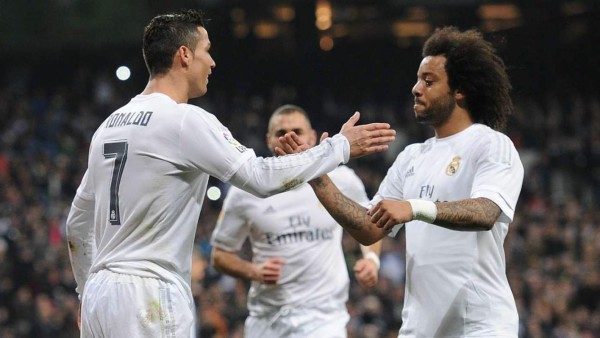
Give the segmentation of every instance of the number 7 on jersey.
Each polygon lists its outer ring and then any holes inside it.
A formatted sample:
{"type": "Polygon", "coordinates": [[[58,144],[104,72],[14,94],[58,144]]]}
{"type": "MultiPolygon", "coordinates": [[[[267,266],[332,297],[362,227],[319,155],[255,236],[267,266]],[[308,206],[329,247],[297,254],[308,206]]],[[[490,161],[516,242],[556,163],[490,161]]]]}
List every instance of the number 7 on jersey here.
{"type": "Polygon", "coordinates": [[[114,162],[110,186],[110,195],[109,218],[111,225],[121,225],[119,206],[119,198],[118,194],[121,178],[127,158],[128,143],[125,141],[104,143],[103,156],[107,159],[115,158],[114,162]]]}

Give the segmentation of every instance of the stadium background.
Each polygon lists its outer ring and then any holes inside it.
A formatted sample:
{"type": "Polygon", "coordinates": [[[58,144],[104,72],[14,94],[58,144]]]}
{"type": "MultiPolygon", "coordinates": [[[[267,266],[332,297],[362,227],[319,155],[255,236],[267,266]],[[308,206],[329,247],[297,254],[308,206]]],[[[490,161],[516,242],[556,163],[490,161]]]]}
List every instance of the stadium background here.
{"type": "MultiPolygon", "coordinates": [[[[208,27],[217,66],[212,75],[207,96],[191,101],[217,115],[233,132],[238,140],[265,156],[264,136],[269,113],[282,103],[296,103],[308,109],[316,130],[335,132],[354,110],[362,111],[363,122],[390,121],[399,137],[388,153],[351,161],[372,196],[396,153],[407,144],[429,138],[432,131],[413,122],[411,88],[415,80],[421,44],[433,28],[445,25],[480,28],[495,44],[510,70],[517,109],[506,131],[519,150],[527,171],[516,217],[506,241],[508,274],[521,316],[520,337],[600,337],[600,155],[600,14],[596,0],[551,1],[399,0],[364,1],[360,0],[160,1],[116,1],[40,0],[36,1],[2,1],[0,8],[0,289],[0,337],[76,337],[77,300],[64,237],[64,223],[71,199],[86,167],[88,142],[95,128],[114,109],[142,90],[148,78],[140,52],[142,28],[150,18],[161,12],[191,7],[204,9],[211,20],[208,27]],[[126,82],[116,79],[115,70],[123,64],[130,68],[131,76],[126,82]]],[[[193,288],[200,318],[199,337],[239,337],[244,318],[247,284],[219,274],[206,264],[210,250],[208,242],[222,199],[206,200],[199,222],[193,288]]],[[[385,240],[379,286],[367,292],[352,284],[349,304],[351,337],[396,337],[403,297],[404,237],[385,240]]],[[[344,246],[349,266],[360,256],[357,243],[345,236],[344,246]]],[[[211,179],[212,184],[226,191],[227,186],[211,179]]]]}

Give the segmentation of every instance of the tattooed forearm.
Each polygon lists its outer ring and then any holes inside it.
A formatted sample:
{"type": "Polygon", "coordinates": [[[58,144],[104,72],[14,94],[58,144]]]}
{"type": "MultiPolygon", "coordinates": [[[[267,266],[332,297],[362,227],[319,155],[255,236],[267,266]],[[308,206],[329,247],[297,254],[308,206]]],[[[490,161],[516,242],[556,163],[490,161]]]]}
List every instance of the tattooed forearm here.
{"type": "Polygon", "coordinates": [[[331,183],[330,179],[327,178],[329,177],[319,177],[310,181],[309,183],[313,188],[313,190],[320,189],[325,189],[329,183],[331,183]]]}
{"type": "Polygon", "coordinates": [[[356,240],[365,245],[369,245],[375,242],[384,236],[388,232],[382,229],[378,228],[370,222],[370,218],[366,215],[366,209],[362,206],[345,196],[333,183],[326,175],[324,177],[315,179],[309,182],[321,203],[336,221],[350,233],[356,240]]]}
{"type": "Polygon", "coordinates": [[[359,230],[363,227],[368,227],[372,225],[371,221],[366,222],[366,209],[348,198],[339,191],[331,194],[332,202],[334,206],[331,210],[327,209],[335,220],[346,228],[359,230]]]}
{"type": "Polygon", "coordinates": [[[474,199],[469,199],[451,202],[437,202],[437,216],[434,224],[450,229],[457,230],[471,231],[490,230],[501,214],[501,209],[493,202],[486,198],[478,198],[474,199]]]}
{"type": "Polygon", "coordinates": [[[371,225],[366,216],[366,212],[365,208],[348,198],[339,191],[328,177],[322,177],[312,180],[310,183],[320,201],[336,221],[345,228],[359,230],[363,227],[367,227],[371,225]]]}

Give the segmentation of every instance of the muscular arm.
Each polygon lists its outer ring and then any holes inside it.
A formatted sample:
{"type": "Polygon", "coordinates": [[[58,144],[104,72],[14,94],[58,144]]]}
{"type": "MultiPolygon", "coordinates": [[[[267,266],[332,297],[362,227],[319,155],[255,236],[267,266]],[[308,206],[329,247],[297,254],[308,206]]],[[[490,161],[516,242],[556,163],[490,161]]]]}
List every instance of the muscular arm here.
{"type": "Polygon", "coordinates": [[[378,227],[370,221],[370,217],[367,216],[365,208],[344,195],[340,191],[330,179],[327,175],[308,181],[315,193],[321,203],[336,221],[339,224],[354,238],[363,245],[370,245],[376,242],[385,236],[389,231],[378,227]]]}
{"type": "Polygon", "coordinates": [[[224,250],[217,247],[213,247],[211,255],[211,263],[217,270],[234,277],[243,279],[256,281],[260,283],[273,284],[279,279],[281,266],[284,263],[282,259],[276,258],[272,258],[261,264],[256,264],[241,258],[235,253],[224,250]]]}
{"type": "Polygon", "coordinates": [[[474,199],[466,199],[458,201],[448,202],[436,202],[437,214],[434,224],[443,227],[453,230],[466,231],[485,231],[490,230],[498,219],[501,213],[501,209],[492,201],[486,198],[476,198],[474,199]]]}
{"type": "Polygon", "coordinates": [[[259,280],[259,274],[258,269],[252,262],[242,259],[235,253],[223,250],[219,248],[213,247],[211,255],[211,264],[219,271],[235,277],[250,280],[259,280]]]}
{"type": "MultiPolygon", "coordinates": [[[[449,202],[436,202],[433,213],[428,207],[423,210],[413,210],[413,206],[417,209],[422,209],[420,205],[424,201],[414,200],[407,200],[403,201],[391,200],[383,200],[376,204],[368,213],[371,217],[372,222],[376,223],[378,227],[385,229],[391,228],[396,224],[409,222],[415,219],[431,223],[448,229],[460,231],[483,231],[490,230],[498,219],[501,213],[501,209],[493,202],[486,198],[475,198],[449,202]],[[435,215],[435,220],[430,219],[435,215]]],[[[427,201],[426,204],[434,204],[427,201]]]]}

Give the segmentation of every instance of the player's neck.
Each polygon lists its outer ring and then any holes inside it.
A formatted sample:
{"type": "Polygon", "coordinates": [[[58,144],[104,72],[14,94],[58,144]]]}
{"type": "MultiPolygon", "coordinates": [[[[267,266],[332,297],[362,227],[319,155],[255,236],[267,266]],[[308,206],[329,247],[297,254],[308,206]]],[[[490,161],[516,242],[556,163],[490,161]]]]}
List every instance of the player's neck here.
{"type": "Polygon", "coordinates": [[[455,109],[446,122],[438,126],[434,126],[435,134],[435,138],[444,138],[458,133],[464,130],[469,127],[474,123],[470,115],[466,110],[460,109],[455,109]]]}
{"type": "Polygon", "coordinates": [[[149,80],[145,88],[142,93],[145,95],[155,93],[161,93],[166,95],[178,103],[188,103],[188,98],[187,91],[181,89],[182,87],[177,78],[167,74],[153,77],[149,80]]]}

